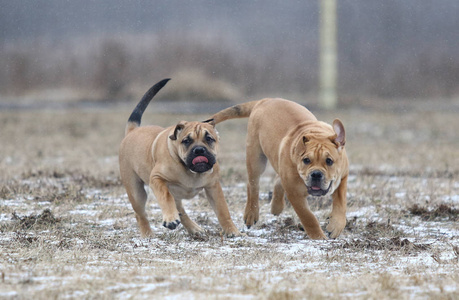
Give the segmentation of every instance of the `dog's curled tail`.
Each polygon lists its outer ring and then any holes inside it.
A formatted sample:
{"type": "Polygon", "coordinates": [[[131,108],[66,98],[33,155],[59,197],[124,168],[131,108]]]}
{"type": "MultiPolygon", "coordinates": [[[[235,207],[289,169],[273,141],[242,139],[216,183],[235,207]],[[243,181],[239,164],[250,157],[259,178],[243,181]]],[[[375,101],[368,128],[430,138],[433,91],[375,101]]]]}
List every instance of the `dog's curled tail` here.
{"type": "Polygon", "coordinates": [[[254,107],[260,100],[255,101],[247,102],[246,103],[235,105],[228,108],[222,110],[216,113],[208,120],[206,121],[210,121],[213,120],[214,124],[217,124],[229,119],[242,118],[244,118],[249,117],[254,107]]]}
{"type": "Polygon", "coordinates": [[[140,125],[142,116],[146,108],[152,99],[166,84],[171,78],[166,78],[157,83],[150,88],[144,95],[131,114],[128,120],[125,132],[125,136],[132,130],[140,125]]]}

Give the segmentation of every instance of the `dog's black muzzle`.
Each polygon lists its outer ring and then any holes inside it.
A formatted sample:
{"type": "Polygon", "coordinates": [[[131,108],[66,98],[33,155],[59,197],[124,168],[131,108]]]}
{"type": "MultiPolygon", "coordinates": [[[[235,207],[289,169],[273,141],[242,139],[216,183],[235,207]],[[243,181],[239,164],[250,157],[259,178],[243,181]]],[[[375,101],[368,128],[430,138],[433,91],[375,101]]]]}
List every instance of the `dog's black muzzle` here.
{"type": "Polygon", "coordinates": [[[326,195],[329,191],[331,187],[332,183],[332,180],[330,183],[327,187],[323,187],[325,177],[323,173],[320,171],[313,171],[309,176],[308,181],[306,185],[308,192],[309,195],[314,196],[322,196],[326,195]]]}
{"type": "Polygon", "coordinates": [[[214,164],[216,163],[216,159],[214,155],[209,152],[206,147],[200,146],[194,146],[191,150],[187,158],[186,164],[189,169],[194,172],[199,173],[203,173],[208,171],[212,169],[214,164]]]}

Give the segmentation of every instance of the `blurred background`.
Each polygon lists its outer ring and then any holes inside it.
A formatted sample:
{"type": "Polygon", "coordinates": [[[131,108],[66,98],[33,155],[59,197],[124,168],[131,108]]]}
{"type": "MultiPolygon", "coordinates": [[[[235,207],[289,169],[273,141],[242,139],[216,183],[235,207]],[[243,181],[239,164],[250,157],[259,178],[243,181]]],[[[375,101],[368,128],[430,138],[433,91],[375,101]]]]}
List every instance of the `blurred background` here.
{"type": "MultiPolygon", "coordinates": [[[[222,1],[200,0],[185,1],[171,0],[113,0],[109,1],[79,0],[0,0],[0,104],[65,103],[86,101],[119,103],[137,100],[152,84],[167,76],[174,79],[160,95],[163,99],[178,100],[227,100],[240,102],[265,96],[279,96],[297,101],[316,103],[319,92],[319,1],[277,0],[251,1],[242,0],[222,1]]],[[[437,102],[457,103],[459,92],[459,1],[455,0],[384,0],[339,0],[337,10],[338,24],[338,105],[358,105],[365,101],[399,99],[433,99],[437,102]]]]}

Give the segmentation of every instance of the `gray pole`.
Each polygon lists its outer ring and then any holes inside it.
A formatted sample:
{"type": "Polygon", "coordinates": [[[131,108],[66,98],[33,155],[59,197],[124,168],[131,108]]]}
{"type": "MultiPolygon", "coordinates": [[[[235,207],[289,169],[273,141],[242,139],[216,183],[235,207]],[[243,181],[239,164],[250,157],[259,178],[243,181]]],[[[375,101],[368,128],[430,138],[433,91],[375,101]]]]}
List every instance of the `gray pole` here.
{"type": "Polygon", "coordinates": [[[336,0],[320,0],[320,106],[326,109],[332,109],[336,107],[337,103],[336,83],[337,79],[337,56],[336,25],[336,0]]]}

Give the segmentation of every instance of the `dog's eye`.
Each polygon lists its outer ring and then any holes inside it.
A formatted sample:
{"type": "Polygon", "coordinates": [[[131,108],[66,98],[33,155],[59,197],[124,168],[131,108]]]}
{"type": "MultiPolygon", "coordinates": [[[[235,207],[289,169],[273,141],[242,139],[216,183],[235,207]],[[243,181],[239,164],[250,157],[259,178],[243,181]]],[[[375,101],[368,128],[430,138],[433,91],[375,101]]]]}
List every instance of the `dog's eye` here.
{"type": "Polygon", "coordinates": [[[311,160],[308,158],[304,158],[303,161],[304,165],[305,163],[306,165],[311,163],[311,160]]]}
{"type": "Polygon", "coordinates": [[[328,166],[332,166],[334,162],[332,159],[328,158],[326,159],[326,163],[328,166]]]}
{"type": "Polygon", "coordinates": [[[191,143],[193,141],[188,137],[187,137],[183,139],[181,143],[185,145],[187,145],[191,143]]]}
{"type": "Polygon", "coordinates": [[[216,141],[215,140],[213,137],[208,134],[206,134],[205,139],[208,144],[210,144],[216,141]]]}

